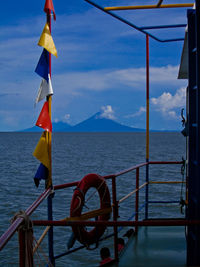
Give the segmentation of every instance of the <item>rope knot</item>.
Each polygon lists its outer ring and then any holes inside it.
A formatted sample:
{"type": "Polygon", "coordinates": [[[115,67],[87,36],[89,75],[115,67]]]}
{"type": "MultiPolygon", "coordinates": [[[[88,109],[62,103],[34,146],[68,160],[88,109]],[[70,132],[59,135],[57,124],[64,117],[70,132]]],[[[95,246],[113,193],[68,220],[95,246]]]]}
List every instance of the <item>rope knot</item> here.
{"type": "Polygon", "coordinates": [[[20,225],[19,229],[26,231],[29,231],[33,229],[33,224],[29,217],[25,212],[26,211],[21,210],[17,212],[11,220],[11,223],[13,223],[16,219],[21,218],[23,219],[23,223],[20,225]]]}

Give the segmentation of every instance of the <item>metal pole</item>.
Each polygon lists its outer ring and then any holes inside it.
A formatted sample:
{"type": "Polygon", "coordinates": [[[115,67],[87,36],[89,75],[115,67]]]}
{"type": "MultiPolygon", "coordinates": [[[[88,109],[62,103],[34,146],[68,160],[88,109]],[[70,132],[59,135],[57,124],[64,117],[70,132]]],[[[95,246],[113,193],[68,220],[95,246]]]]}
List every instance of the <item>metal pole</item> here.
{"type": "MultiPolygon", "coordinates": [[[[149,161],[149,37],[150,36],[146,35],[146,163],[150,162],[149,161]]],[[[149,164],[147,164],[146,167],[146,181],[147,183],[145,193],[145,219],[148,219],[148,205],[149,185],[148,187],[149,179],[149,164]]]]}
{"type": "MultiPolygon", "coordinates": [[[[48,243],[49,255],[49,259],[52,265],[55,266],[54,252],[54,248],[53,244],[54,240],[53,235],[53,227],[52,225],[48,232],[48,243]]],[[[52,203],[53,194],[52,194],[48,197],[47,201],[48,205],[48,220],[53,220],[52,203]]]]}
{"type": "MultiPolygon", "coordinates": [[[[113,177],[112,180],[112,191],[113,207],[113,221],[115,222],[117,221],[118,213],[118,204],[116,198],[116,177],[113,177]]],[[[118,253],[118,247],[117,240],[118,236],[117,227],[118,226],[114,225],[114,248],[115,260],[117,261],[119,260],[118,253]]]]}
{"type": "Polygon", "coordinates": [[[132,227],[136,225],[141,226],[175,226],[196,225],[200,225],[200,220],[194,220],[176,219],[178,220],[170,219],[159,219],[157,220],[151,219],[147,220],[135,221],[85,221],[81,220],[77,221],[71,221],[61,220],[57,221],[39,220],[33,220],[33,225],[36,226],[46,226],[50,225],[59,226],[81,226],[105,226],[109,227],[118,226],[130,226],[132,227]]]}
{"type": "MultiPolygon", "coordinates": [[[[137,189],[136,193],[135,206],[135,215],[136,213],[135,218],[135,220],[137,223],[139,215],[138,213],[139,201],[139,168],[137,168],[136,171],[136,191],[137,189]]],[[[135,228],[135,232],[136,234],[138,230],[138,226],[136,224],[135,228]]]]}
{"type": "Polygon", "coordinates": [[[180,8],[193,7],[193,3],[184,3],[182,4],[166,4],[158,6],[159,5],[146,5],[130,6],[120,6],[106,7],[103,9],[107,11],[111,11],[115,10],[113,11],[124,10],[133,10],[144,9],[148,9],[165,8],[180,8]]]}
{"type": "MultiPolygon", "coordinates": [[[[51,152],[52,135],[50,131],[47,132],[48,138],[48,149],[50,164],[50,166],[48,178],[46,186],[47,188],[52,187],[52,150],[51,152]]],[[[52,97],[53,96],[49,95],[46,100],[48,101],[49,114],[50,120],[51,118],[51,111],[52,97]]],[[[49,10],[49,12],[47,14],[47,23],[49,24],[50,34],[51,32],[51,10],[49,10]]],[[[49,73],[51,79],[51,53],[49,53],[49,73]]]]}
{"type": "Polygon", "coordinates": [[[18,232],[19,246],[19,266],[21,267],[25,267],[25,232],[21,229],[20,228],[18,232]]]}
{"type": "MultiPolygon", "coordinates": [[[[50,162],[50,166],[48,178],[46,186],[47,188],[52,187],[52,154],[51,147],[52,139],[52,135],[50,131],[47,132],[48,136],[48,150],[50,162]]],[[[53,235],[53,227],[52,225],[48,232],[48,243],[49,255],[49,259],[52,265],[55,266],[54,252],[54,248],[53,244],[54,240],[53,235]]],[[[48,220],[53,220],[53,213],[52,204],[53,194],[50,194],[48,197],[47,202],[48,216],[48,220]]],[[[49,10],[49,11],[47,14],[47,23],[49,24],[50,34],[51,32],[51,10],[49,10]]],[[[47,96],[47,99],[49,107],[49,116],[51,120],[51,106],[52,98],[51,96],[47,96]]],[[[51,78],[51,53],[49,53],[49,74],[51,78]]]]}

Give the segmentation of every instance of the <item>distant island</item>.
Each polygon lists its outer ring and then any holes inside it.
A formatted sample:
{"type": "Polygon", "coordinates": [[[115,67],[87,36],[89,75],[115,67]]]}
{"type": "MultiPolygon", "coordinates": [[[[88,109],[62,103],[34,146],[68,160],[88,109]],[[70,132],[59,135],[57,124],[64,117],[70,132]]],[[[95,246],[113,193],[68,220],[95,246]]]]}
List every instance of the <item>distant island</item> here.
{"type": "MultiPolygon", "coordinates": [[[[53,122],[52,124],[53,128],[53,132],[145,132],[145,129],[135,128],[123,125],[111,119],[105,118],[101,116],[101,112],[98,112],[91,117],[79,123],[74,126],[71,126],[70,124],[63,122],[53,122]]],[[[19,131],[22,132],[40,132],[43,130],[42,129],[36,126],[30,128],[19,131]]]]}

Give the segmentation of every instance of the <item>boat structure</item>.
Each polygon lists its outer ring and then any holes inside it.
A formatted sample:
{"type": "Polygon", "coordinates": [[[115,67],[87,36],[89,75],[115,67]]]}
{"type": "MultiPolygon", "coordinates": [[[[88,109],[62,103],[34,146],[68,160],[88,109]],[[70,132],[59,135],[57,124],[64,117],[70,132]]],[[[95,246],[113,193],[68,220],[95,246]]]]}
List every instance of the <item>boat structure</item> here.
{"type": "MultiPolygon", "coordinates": [[[[113,17],[113,24],[117,20],[125,24],[134,31],[139,31],[141,36],[145,36],[146,43],[146,157],[143,162],[126,169],[102,176],[94,173],[87,174],[80,180],[69,183],[54,184],[52,177],[51,140],[52,125],[51,120],[51,101],[53,94],[51,83],[51,55],[58,56],[51,33],[52,12],[55,20],[55,13],[52,0],[46,0],[44,9],[47,19],[46,23],[38,44],[43,48],[42,54],[36,69],[36,73],[43,77],[37,99],[45,101],[36,125],[45,129],[33,153],[40,163],[35,179],[36,186],[38,186],[41,179],[45,179],[45,191],[24,211],[18,212],[7,230],[0,238],[0,251],[7,247],[12,237],[18,233],[19,267],[42,266],[67,266],[67,264],[57,264],[57,260],[74,255],[80,250],[98,254],[104,253],[101,260],[99,255],[90,265],[87,261],[87,266],[156,266],[200,266],[200,115],[200,2],[185,4],[166,4],[161,0],[152,5],[144,5],[109,7],[103,7],[90,0],[82,1],[87,5],[91,5],[109,16],[113,17]],[[152,39],[162,44],[180,42],[184,43],[178,76],[188,81],[186,92],[186,116],[182,114],[183,134],[185,138],[186,150],[186,155],[180,155],[180,161],[151,161],[149,150],[149,90],[150,86],[149,69],[149,42],[152,39]],[[184,8],[187,15],[187,23],[183,24],[147,26],[138,26],[118,15],[117,10],[154,9],[162,9],[176,8],[184,8]],[[60,219],[54,219],[53,204],[58,193],[68,194],[73,191],[71,202],[67,203],[69,214],[59,214],[60,219]],[[173,28],[185,29],[185,36],[174,38],[161,39],[152,33],[152,30],[169,30],[173,28]],[[67,244],[66,250],[55,254],[55,233],[57,228],[69,233],[69,239],[61,241],[67,244]],[[165,209],[171,209],[175,206],[180,208],[180,213],[166,217],[160,217],[154,208],[152,217],[152,208],[154,204],[165,209]],[[124,176],[124,182],[127,176],[132,176],[132,184],[127,184],[127,192],[118,195],[118,179],[124,176]],[[167,179],[155,180],[152,174],[156,170],[161,171],[166,170],[166,178],[169,177],[168,169],[176,169],[171,180],[167,179]],[[44,265],[37,264],[35,257],[44,242],[46,242],[46,261],[44,265]],[[170,196],[162,193],[159,201],[154,201],[152,190],[156,191],[159,186],[171,188],[170,196]],[[48,206],[46,220],[33,215],[43,202],[48,206]],[[85,210],[93,197],[98,207],[85,210]],[[181,189],[181,196],[176,194],[173,188],[178,185],[181,189]],[[127,209],[127,217],[121,216],[121,209],[127,209]],[[41,233],[39,239],[34,239],[37,231],[41,233]]],[[[84,261],[82,257],[80,266],[84,266],[84,261]]]]}

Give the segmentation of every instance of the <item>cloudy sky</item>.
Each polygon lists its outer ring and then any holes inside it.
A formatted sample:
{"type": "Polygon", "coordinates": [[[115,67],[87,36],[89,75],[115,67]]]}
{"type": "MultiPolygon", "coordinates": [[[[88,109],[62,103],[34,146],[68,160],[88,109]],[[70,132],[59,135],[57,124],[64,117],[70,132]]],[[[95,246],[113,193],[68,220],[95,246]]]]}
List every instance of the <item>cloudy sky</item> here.
{"type": "MultiPolygon", "coordinates": [[[[52,21],[52,34],[58,53],[58,58],[52,57],[52,83],[54,91],[52,106],[52,121],[65,121],[73,125],[101,111],[103,116],[129,126],[145,128],[145,35],[118,21],[82,0],[67,1],[61,0],[53,0],[57,18],[56,22],[52,21]]],[[[43,49],[37,45],[39,39],[46,21],[45,13],[43,11],[45,0],[26,1],[20,1],[3,1],[1,11],[0,34],[0,60],[1,64],[0,73],[0,131],[12,131],[31,127],[35,124],[43,103],[40,103],[34,108],[34,103],[41,79],[34,71],[43,49]]],[[[160,43],[150,38],[150,129],[181,129],[180,111],[185,107],[185,89],[187,85],[186,80],[177,80],[177,77],[183,42],[165,43],[160,43]]],[[[171,9],[136,11],[117,11],[116,14],[139,26],[172,24],[176,23],[181,24],[186,22],[186,8],[181,9],[171,9]]],[[[163,39],[178,37],[184,37],[185,28],[165,30],[151,30],[151,33],[163,39]]],[[[154,4],[158,1],[112,0],[95,0],[103,6],[128,5],[138,3],[154,4]]],[[[179,0],[175,2],[182,3],[186,1],[179,0]]],[[[164,3],[172,3],[168,0],[165,0],[164,3]]]]}

